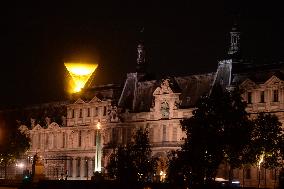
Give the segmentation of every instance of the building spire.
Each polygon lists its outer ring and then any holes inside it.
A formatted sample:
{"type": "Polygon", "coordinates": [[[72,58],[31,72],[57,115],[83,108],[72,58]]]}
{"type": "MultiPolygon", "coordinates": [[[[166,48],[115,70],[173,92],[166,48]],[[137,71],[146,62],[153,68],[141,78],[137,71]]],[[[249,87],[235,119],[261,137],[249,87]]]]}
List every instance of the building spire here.
{"type": "Polygon", "coordinates": [[[239,27],[237,23],[234,23],[234,24],[230,32],[230,48],[229,46],[228,54],[235,57],[240,55],[240,34],[239,27]]]}
{"type": "Polygon", "coordinates": [[[140,31],[139,35],[139,39],[137,47],[137,57],[136,72],[141,73],[145,73],[146,69],[146,60],[145,56],[146,54],[144,44],[144,26],[140,31]]]}

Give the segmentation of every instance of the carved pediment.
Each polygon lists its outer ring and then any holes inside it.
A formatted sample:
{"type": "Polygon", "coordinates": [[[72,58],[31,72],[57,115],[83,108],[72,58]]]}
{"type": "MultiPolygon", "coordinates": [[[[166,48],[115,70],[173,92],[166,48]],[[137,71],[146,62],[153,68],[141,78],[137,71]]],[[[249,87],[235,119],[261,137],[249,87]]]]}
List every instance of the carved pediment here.
{"type": "Polygon", "coordinates": [[[153,93],[153,95],[157,95],[168,94],[172,94],[173,92],[173,91],[170,87],[170,80],[168,79],[164,79],[161,84],[161,86],[156,88],[156,89],[153,93]]]}
{"type": "Polygon", "coordinates": [[[240,86],[242,88],[249,89],[253,89],[258,87],[258,85],[250,79],[247,79],[241,83],[240,86]]]}
{"type": "Polygon", "coordinates": [[[283,84],[283,81],[274,75],[268,79],[264,84],[268,86],[275,85],[283,84]]]}
{"type": "Polygon", "coordinates": [[[55,129],[59,129],[60,128],[58,124],[56,122],[52,122],[49,126],[48,124],[48,129],[54,130],[55,129]]]}
{"type": "Polygon", "coordinates": [[[102,101],[96,96],[91,100],[90,101],[89,103],[93,103],[100,102],[102,101]]]}
{"type": "Polygon", "coordinates": [[[34,131],[43,129],[38,123],[33,129],[34,131]]]}
{"type": "Polygon", "coordinates": [[[84,101],[80,98],[76,100],[74,104],[84,104],[86,102],[84,101]]]}

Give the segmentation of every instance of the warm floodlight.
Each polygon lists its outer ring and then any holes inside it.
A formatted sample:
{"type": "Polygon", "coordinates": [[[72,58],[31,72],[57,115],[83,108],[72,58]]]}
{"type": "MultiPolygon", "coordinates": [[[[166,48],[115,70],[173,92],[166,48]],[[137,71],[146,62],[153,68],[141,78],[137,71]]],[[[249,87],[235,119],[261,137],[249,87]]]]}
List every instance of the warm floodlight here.
{"type": "Polygon", "coordinates": [[[101,129],[101,125],[99,121],[96,126],[97,126],[97,129],[101,129]]]}
{"type": "Polygon", "coordinates": [[[73,85],[71,91],[74,92],[79,92],[85,85],[93,73],[96,69],[98,65],[99,64],[93,64],[75,63],[64,63],[65,66],[71,76],[73,81],[73,85]]]}

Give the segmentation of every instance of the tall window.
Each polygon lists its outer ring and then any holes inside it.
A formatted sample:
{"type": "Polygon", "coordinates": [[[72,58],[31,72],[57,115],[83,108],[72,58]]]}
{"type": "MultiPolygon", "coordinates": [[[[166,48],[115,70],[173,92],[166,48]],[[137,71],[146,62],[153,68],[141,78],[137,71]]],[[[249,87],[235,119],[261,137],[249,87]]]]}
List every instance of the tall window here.
{"type": "Polygon", "coordinates": [[[150,142],[154,142],[154,129],[155,128],[151,127],[149,133],[149,140],[150,142]]]}
{"type": "Polygon", "coordinates": [[[62,148],[66,147],[65,146],[65,133],[63,131],[62,136],[62,148]]]}
{"type": "Polygon", "coordinates": [[[127,144],[127,128],[121,128],[122,130],[122,144],[127,144]]]}
{"type": "Polygon", "coordinates": [[[87,108],[87,117],[90,117],[90,108],[87,108]]]}
{"type": "Polygon", "coordinates": [[[129,143],[131,141],[132,135],[132,128],[127,128],[127,142],[129,143]]]}
{"type": "Polygon", "coordinates": [[[104,106],[103,112],[103,116],[106,116],[106,106],[104,106]]]}
{"type": "Polygon", "coordinates": [[[84,177],[87,177],[88,175],[88,159],[85,159],[85,163],[84,172],[84,177]]]}
{"type": "Polygon", "coordinates": [[[251,179],[251,168],[250,170],[249,168],[245,170],[245,178],[247,179],[251,179]]]}
{"type": "Polygon", "coordinates": [[[260,103],[264,103],[265,99],[264,101],[265,98],[265,94],[264,91],[260,91],[260,103]]]}
{"type": "Polygon", "coordinates": [[[79,114],[79,118],[82,118],[82,109],[80,109],[79,114]]]}
{"type": "Polygon", "coordinates": [[[57,147],[57,134],[55,132],[53,135],[53,148],[56,149],[57,147]]]}
{"type": "Polygon", "coordinates": [[[112,128],[112,138],[111,136],[112,142],[117,143],[118,141],[118,130],[116,128],[112,128]]]}
{"type": "Polygon", "coordinates": [[[262,180],[266,179],[265,178],[266,171],[262,166],[261,171],[260,179],[262,180]]]}
{"type": "Polygon", "coordinates": [[[276,180],[276,169],[271,169],[270,172],[270,177],[272,180],[276,180]]]}
{"type": "Polygon", "coordinates": [[[77,162],[76,169],[76,176],[79,177],[80,177],[80,163],[81,159],[79,158],[78,157],[76,164],[77,162]]]}
{"type": "Polygon", "coordinates": [[[98,107],[95,107],[95,111],[94,116],[98,116],[98,107]]]}
{"type": "Polygon", "coordinates": [[[38,136],[38,149],[42,148],[41,147],[41,133],[39,133],[38,136]]]}
{"type": "Polygon", "coordinates": [[[247,95],[247,103],[250,104],[252,103],[252,92],[248,92],[247,95]]]}
{"type": "Polygon", "coordinates": [[[167,130],[166,125],[163,125],[163,141],[167,141],[167,130]]]}
{"type": "Polygon", "coordinates": [[[45,148],[48,148],[49,144],[48,145],[49,141],[48,138],[49,140],[48,133],[45,133],[45,148]]]}
{"type": "Polygon", "coordinates": [[[94,131],[93,142],[94,147],[96,144],[96,131],[94,131]]]}
{"type": "Polygon", "coordinates": [[[169,104],[165,101],[161,103],[161,110],[162,118],[166,118],[165,119],[169,118],[169,104]]]}
{"type": "Polygon", "coordinates": [[[172,141],[177,141],[177,127],[175,125],[173,128],[173,132],[172,141]]]}
{"type": "Polygon", "coordinates": [[[72,109],[72,113],[71,117],[74,118],[75,116],[75,111],[76,110],[72,109]]]}
{"type": "Polygon", "coordinates": [[[78,146],[81,147],[82,133],[80,130],[78,134],[79,135],[78,138],[78,146]]]}
{"type": "Polygon", "coordinates": [[[273,102],[278,102],[279,100],[279,94],[278,90],[273,90],[273,102]]]}
{"type": "Polygon", "coordinates": [[[69,170],[68,168],[69,172],[68,170],[68,176],[71,177],[73,176],[73,159],[70,159],[69,162],[69,170]]]}

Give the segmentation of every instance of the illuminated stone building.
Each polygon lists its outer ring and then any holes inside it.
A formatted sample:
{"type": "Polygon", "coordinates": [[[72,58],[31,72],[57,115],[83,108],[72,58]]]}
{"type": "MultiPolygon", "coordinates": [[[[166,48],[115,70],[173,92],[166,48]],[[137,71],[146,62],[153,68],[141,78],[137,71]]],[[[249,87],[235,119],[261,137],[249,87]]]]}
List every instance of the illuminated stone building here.
{"type": "MultiPolygon", "coordinates": [[[[178,149],[185,135],[180,128],[180,120],[190,117],[197,101],[201,96],[209,93],[213,85],[218,84],[230,90],[237,86],[243,87],[244,91],[243,97],[248,103],[247,111],[253,115],[261,111],[276,113],[282,123],[284,119],[284,82],[283,63],[256,66],[241,59],[240,48],[240,32],[234,26],[230,34],[231,40],[227,58],[219,62],[217,72],[198,75],[191,75],[179,77],[169,77],[156,80],[149,79],[146,72],[147,63],[143,41],[139,42],[137,50],[137,61],[136,72],[127,74],[127,78],[122,86],[114,85],[107,85],[86,89],[85,94],[66,105],[66,120],[60,125],[46,118],[46,125],[44,126],[32,122],[32,128],[29,132],[32,140],[32,146],[28,153],[29,159],[37,152],[45,164],[45,176],[51,179],[59,179],[63,175],[67,174],[69,179],[91,179],[94,169],[97,123],[101,124],[103,147],[102,168],[107,165],[113,144],[125,144],[130,141],[135,129],[141,127],[149,129],[149,137],[152,147],[153,156],[159,157],[161,161],[166,161],[168,151],[178,149]]],[[[251,167],[243,170],[234,170],[234,176],[247,186],[256,186],[258,182],[258,168],[251,167]]],[[[264,178],[266,178],[266,187],[273,187],[279,170],[261,170],[261,185],[264,186],[264,178]]],[[[221,170],[219,176],[228,177],[221,170]]],[[[159,167],[160,171],[165,171],[165,167],[159,167]]]]}

